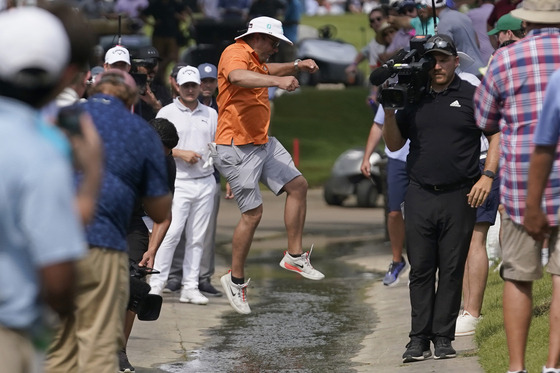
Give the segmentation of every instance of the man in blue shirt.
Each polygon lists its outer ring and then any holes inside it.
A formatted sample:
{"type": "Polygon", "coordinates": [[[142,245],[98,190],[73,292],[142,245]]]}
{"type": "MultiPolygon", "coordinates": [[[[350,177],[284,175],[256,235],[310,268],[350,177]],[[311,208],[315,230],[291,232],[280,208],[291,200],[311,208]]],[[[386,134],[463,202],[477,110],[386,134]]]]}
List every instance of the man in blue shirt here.
{"type": "MultiPolygon", "coordinates": [[[[545,99],[533,140],[535,147],[531,156],[528,179],[528,189],[526,201],[526,209],[524,215],[524,226],[527,231],[537,242],[541,242],[546,238],[552,237],[552,228],[542,208],[543,197],[547,197],[544,192],[549,176],[554,165],[559,146],[560,132],[560,98],[557,93],[560,88],[560,69],[551,76],[546,90],[545,99]]],[[[549,246],[550,254],[547,267],[547,271],[551,274],[553,287],[550,311],[549,350],[548,359],[542,371],[546,373],[554,373],[560,371],[560,367],[558,359],[560,352],[558,348],[560,339],[560,323],[557,322],[560,309],[560,250],[552,241],[549,246]]],[[[541,253],[535,248],[532,252],[526,251],[527,256],[535,257],[541,253]]],[[[542,268],[537,268],[538,278],[542,277],[542,268]]]]}
{"type": "Polygon", "coordinates": [[[132,77],[128,73],[111,68],[98,76],[90,98],[82,107],[90,114],[102,140],[105,151],[104,174],[95,214],[91,222],[86,228],[86,235],[90,248],[88,256],[79,263],[80,276],[76,284],[77,288],[76,308],[72,315],[63,319],[62,324],[48,352],[46,372],[68,372],[89,371],[113,373],[117,371],[117,352],[124,344],[123,326],[129,288],[129,268],[127,250],[126,233],[136,199],[141,198],[146,212],[155,222],[160,223],[170,214],[171,196],[167,183],[166,166],[161,142],[156,132],[142,118],[131,113],[130,108],[138,98],[138,91],[132,77]]]}
{"type": "Polygon", "coordinates": [[[43,317],[47,312],[47,305],[61,317],[72,311],[75,274],[75,262],[85,254],[84,238],[74,204],[68,144],[60,133],[45,123],[37,109],[54,98],[68,81],[63,77],[70,58],[70,43],[62,22],[49,12],[35,7],[24,7],[0,13],[0,100],[0,201],[0,280],[3,285],[0,291],[0,359],[3,372],[25,372],[36,371],[33,363],[38,361],[35,350],[44,331],[43,317]]]}

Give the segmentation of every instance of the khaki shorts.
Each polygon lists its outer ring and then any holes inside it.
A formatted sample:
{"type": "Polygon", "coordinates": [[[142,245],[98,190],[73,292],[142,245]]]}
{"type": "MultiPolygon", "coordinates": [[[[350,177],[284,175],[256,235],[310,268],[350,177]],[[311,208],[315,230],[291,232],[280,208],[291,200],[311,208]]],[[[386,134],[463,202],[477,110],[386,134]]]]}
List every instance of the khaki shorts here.
{"type": "Polygon", "coordinates": [[[98,373],[114,373],[118,371],[117,351],[124,347],[124,319],[129,296],[129,280],[130,274],[127,253],[118,251],[95,247],[90,249],[88,255],[77,263],[78,279],[76,283],[76,309],[72,315],[63,319],[47,353],[45,368],[45,373],[93,372],[98,373]]]}
{"type": "Polygon", "coordinates": [[[232,145],[217,145],[217,154],[214,158],[214,164],[218,170],[227,180],[230,185],[235,199],[242,213],[254,209],[262,204],[262,197],[259,186],[259,181],[267,186],[274,194],[279,195],[286,184],[302,174],[295,166],[291,156],[275,137],[270,137],[268,143],[261,145],[255,145],[251,144],[238,146],[232,145]]]}
{"type": "MultiPolygon", "coordinates": [[[[502,278],[506,280],[521,281],[533,281],[542,278],[543,272],[541,257],[542,242],[537,242],[528,235],[523,226],[512,221],[510,217],[506,212],[501,212],[501,224],[500,239],[502,250],[502,256],[503,262],[501,272],[502,278]]],[[[557,246],[557,240],[558,230],[556,226],[550,233],[549,248],[549,261],[547,267],[548,273],[560,275],[560,251],[557,246]]]]}
{"type": "Polygon", "coordinates": [[[40,355],[35,350],[32,344],[30,336],[23,332],[6,328],[0,324],[0,359],[1,363],[0,370],[2,372],[41,372],[42,361],[39,359],[40,355]]]}

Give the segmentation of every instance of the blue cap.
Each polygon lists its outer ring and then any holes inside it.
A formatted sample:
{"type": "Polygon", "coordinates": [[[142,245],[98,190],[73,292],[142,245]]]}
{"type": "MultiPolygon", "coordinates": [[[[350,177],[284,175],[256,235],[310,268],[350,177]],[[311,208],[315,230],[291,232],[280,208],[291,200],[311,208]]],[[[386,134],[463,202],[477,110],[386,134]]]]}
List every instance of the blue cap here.
{"type": "Polygon", "coordinates": [[[200,79],[210,78],[217,79],[217,69],[215,65],[208,63],[204,63],[200,65],[199,64],[198,68],[200,75],[200,79]]]}

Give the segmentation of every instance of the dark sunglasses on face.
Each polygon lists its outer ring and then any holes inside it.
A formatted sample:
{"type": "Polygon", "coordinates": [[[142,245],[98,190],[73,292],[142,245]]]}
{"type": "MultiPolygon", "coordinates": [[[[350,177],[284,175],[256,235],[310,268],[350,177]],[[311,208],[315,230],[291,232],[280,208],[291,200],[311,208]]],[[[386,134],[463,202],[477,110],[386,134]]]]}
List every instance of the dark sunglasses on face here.
{"type": "Polygon", "coordinates": [[[449,47],[451,50],[451,47],[448,42],[447,42],[443,40],[438,40],[434,42],[426,42],[424,45],[425,52],[426,51],[436,48],[439,49],[444,49],[444,50],[449,47]]]}
{"type": "Polygon", "coordinates": [[[370,18],[369,20],[370,24],[373,23],[377,22],[381,22],[382,21],[382,17],[377,17],[375,18],[370,18]]]}

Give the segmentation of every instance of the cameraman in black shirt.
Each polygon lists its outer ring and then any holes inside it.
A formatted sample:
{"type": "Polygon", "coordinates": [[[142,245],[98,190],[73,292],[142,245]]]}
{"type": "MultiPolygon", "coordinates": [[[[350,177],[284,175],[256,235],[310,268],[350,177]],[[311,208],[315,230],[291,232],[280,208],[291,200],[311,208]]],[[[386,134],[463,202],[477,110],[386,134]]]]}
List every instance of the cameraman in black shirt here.
{"type": "MultiPolygon", "coordinates": [[[[497,147],[489,149],[484,174],[480,174],[479,166],[480,142],[481,130],[476,126],[473,107],[474,86],[460,79],[455,71],[459,63],[456,48],[451,38],[446,35],[439,34],[429,39],[424,46],[426,56],[434,57],[435,65],[430,71],[430,89],[421,99],[396,113],[391,109],[385,109],[384,139],[389,149],[395,152],[410,138],[410,150],[407,160],[407,171],[411,180],[405,199],[405,226],[408,258],[411,265],[410,280],[410,293],[412,322],[406,351],[403,355],[403,363],[422,360],[431,356],[430,341],[435,344],[434,359],[455,358],[456,353],[451,344],[455,334],[455,326],[460,306],[463,274],[476,216],[476,210],[487,197],[491,189],[492,178],[484,175],[488,171],[497,172],[499,153],[497,147]],[[436,290],[436,271],[438,279],[436,290]]],[[[496,134],[485,134],[490,137],[496,134]]]]}

